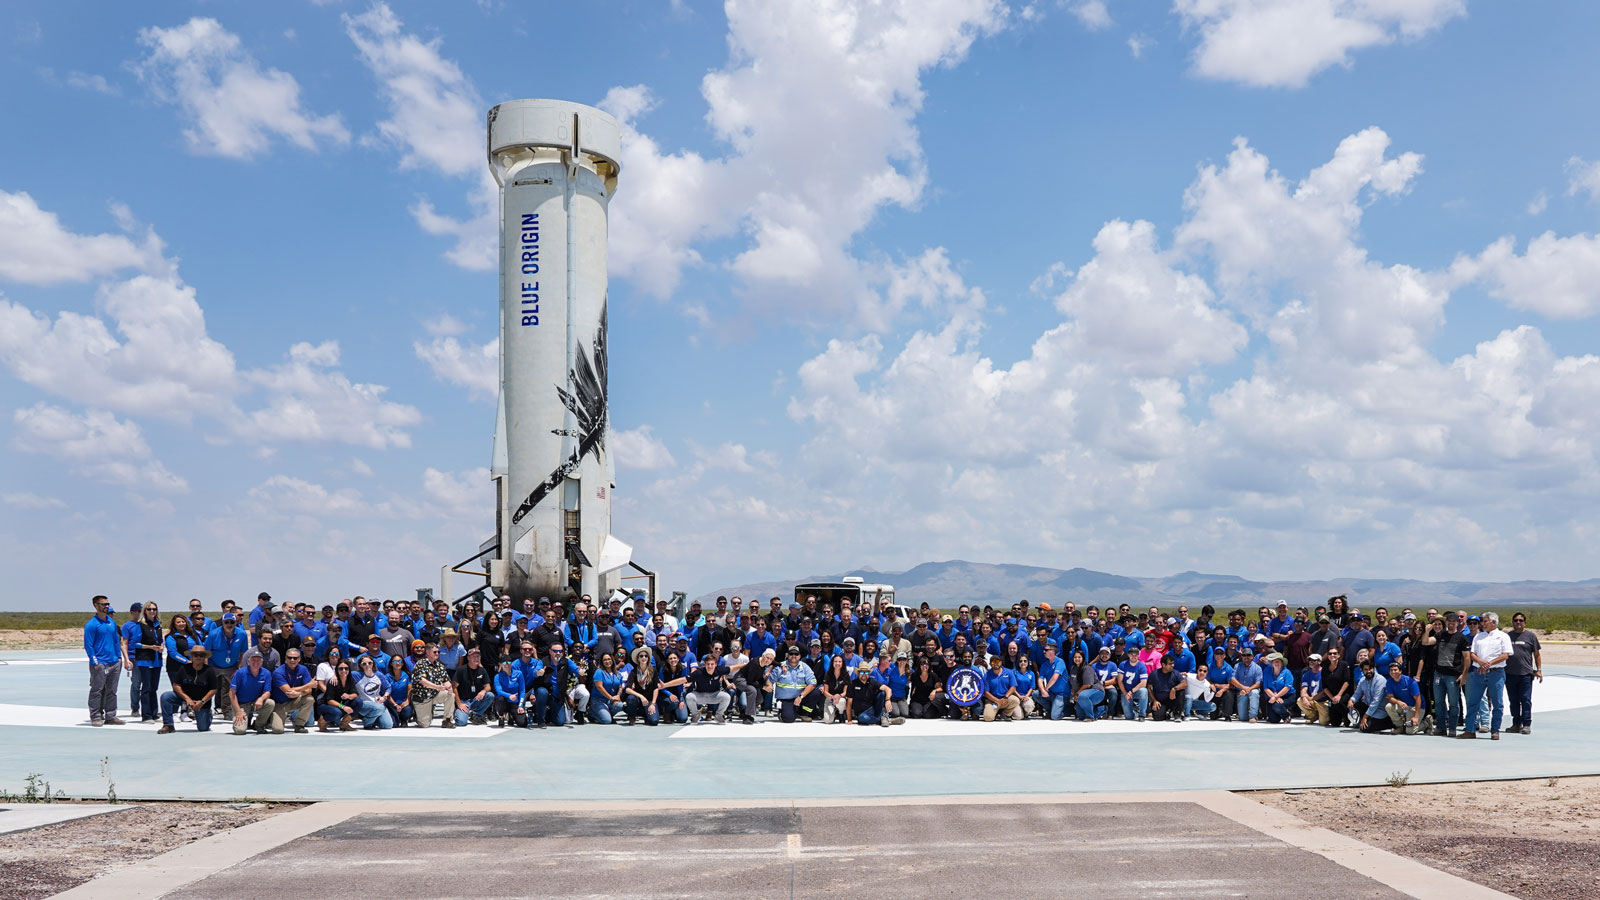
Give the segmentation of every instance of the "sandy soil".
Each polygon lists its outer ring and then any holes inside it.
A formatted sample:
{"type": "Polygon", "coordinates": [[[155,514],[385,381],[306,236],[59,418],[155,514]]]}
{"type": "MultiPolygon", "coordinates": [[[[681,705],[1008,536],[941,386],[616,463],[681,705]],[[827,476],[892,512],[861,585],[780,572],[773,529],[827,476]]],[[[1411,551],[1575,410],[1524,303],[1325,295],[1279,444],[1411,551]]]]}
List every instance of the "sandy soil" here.
{"type": "Polygon", "coordinates": [[[57,649],[75,649],[81,651],[83,646],[82,631],[78,629],[44,629],[40,630],[0,630],[0,650],[25,651],[57,649]]]}
{"type": "Polygon", "coordinates": [[[1526,900],[1587,900],[1598,895],[1593,861],[1600,848],[1600,776],[1465,784],[1438,784],[1391,787],[1258,792],[1248,794],[1252,799],[1285,810],[1308,822],[1347,835],[1526,900]]]}
{"type": "Polygon", "coordinates": [[[105,814],[17,833],[0,835],[0,896],[9,900],[31,900],[48,897],[127,864],[145,860],[218,833],[297,808],[298,804],[216,804],[156,803],[121,812],[105,814]]]}
{"type": "Polygon", "coordinates": [[[1540,633],[1542,659],[1547,664],[1585,666],[1600,666],[1600,638],[1595,638],[1581,632],[1569,631],[1556,631],[1547,635],[1540,633]],[[1586,641],[1584,645],[1567,644],[1559,645],[1548,643],[1552,641],[1586,641]]]}

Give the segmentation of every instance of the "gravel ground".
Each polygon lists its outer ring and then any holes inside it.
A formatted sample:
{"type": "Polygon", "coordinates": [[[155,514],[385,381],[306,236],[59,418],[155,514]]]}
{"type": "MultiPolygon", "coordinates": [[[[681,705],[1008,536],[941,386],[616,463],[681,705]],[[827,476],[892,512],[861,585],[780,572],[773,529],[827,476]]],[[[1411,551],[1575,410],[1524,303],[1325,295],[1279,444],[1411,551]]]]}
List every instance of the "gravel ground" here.
{"type": "Polygon", "coordinates": [[[7,900],[33,900],[48,897],[129,863],[145,860],[219,833],[297,808],[299,804],[246,804],[239,808],[232,804],[156,803],[117,813],[110,813],[17,833],[0,835],[0,898],[7,900]]]}
{"type": "Polygon", "coordinates": [[[1310,823],[1333,830],[1526,900],[1591,900],[1600,895],[1594,862],[1600,850],[1600,776],[1465,784],[1437,784],[1368,788],[1308,790],[1292,794],[1279,791],[1251,793],[1252,799],[1285,810],[1310,823]]]}

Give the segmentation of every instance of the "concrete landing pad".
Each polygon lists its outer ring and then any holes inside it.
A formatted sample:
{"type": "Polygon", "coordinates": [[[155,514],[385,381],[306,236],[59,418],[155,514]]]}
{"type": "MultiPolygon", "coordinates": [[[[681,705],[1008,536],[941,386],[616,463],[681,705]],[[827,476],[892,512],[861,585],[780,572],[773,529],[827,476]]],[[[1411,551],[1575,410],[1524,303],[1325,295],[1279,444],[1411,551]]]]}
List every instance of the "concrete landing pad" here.
{"type": "MultiPolygon", "coordinates": [[[[701,896],[729,900],[820,897],[946,897],[1003,896],[1011,900],[1076,896],[1112,899],[1317,896],[1320,900],[1421,897],[1483,898],[1504,896],[1364,846],[1353,865],[1334,852],[1338,837],[1316,829],[1280,839],[1271,825],[1240,820],[1266,808],[1214,795],[1156,798],[1053,802],[893,803],[572,810],[516,803],[468,810],[460,804],[322,804],[349,807],[349,817],[303,834],[285,834],[164,896],[274,900],[303,888],[307,872],[338,872],[339,878],[318,879],[318,894],[336,900],[343,897],[432,898],[451,896],[572,898],[611,897],[647,900],[701,896]]],[[[130,872],[118,889],[137,886],[140,876],[130,872]]],[[[84,887],[68,896],[96,896],[84,887]]]]}

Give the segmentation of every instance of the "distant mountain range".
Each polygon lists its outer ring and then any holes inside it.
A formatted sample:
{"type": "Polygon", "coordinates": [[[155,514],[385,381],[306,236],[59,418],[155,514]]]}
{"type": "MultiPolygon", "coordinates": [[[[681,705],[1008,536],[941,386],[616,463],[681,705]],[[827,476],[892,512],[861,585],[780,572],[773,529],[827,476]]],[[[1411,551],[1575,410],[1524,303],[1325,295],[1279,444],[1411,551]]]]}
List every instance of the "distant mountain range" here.
{"type": "Polygon", "coordinates": [[[795,584],[860,576],[866,581],[894,585],[899,602],[917,606],[924,601],[943,610],[964,603],[1007,605],[1023,599],[1034,605],[1045,601],[1057,607],[1069,599],[1081,607],[1089,605],[1173,606],[1184,603],[1196,609],[1208,603],[1220,609],[1276,604],[1280,598],[1295,606],[1313,606],[1335,595],[1348,594],[1353,605],[1369,610],[1376,605],[1395,607],[1488,608],[1494,605],[1559,604],[1600,604],[1600,577],[1579,582],[1521,581],[1507,583],[1344,578],[1318,581],[1259,582],[1236,576],[1189,572],[1163,577],[1128,577],[1080,568],[1066,570],[1011,564],[988,564],[957,560],[925,563],[904,572],[888,573],[868,569],[736,586],[715,590],[696,598],[708,608],[719,594],[763,601],[773,596],[792,599],[795,584]]]}

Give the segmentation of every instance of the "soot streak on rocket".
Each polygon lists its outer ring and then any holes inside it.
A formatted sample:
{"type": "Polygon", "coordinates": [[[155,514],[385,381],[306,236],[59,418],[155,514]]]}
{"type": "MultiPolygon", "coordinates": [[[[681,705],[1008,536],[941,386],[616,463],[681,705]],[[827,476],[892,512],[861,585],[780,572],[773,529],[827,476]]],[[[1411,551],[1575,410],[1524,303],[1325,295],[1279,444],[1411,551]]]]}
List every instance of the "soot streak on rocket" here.
{"type": "Polygon", "coordinates": [[[592,354],[579,351],[575,367],[569,369],[569,390],[557,385],[556,390],[564,406],[576,417],[580,438],[576,450],[541,482],[520,505],[512,517],[512,523],[516,524],[543,501],[563,480],[579,467],[583,458],[604,449],[604,438],[608,420],[607,391],[607,350],[606,345],[608,296],[601,312],[599,325],[592,346],[592,354]]]}

